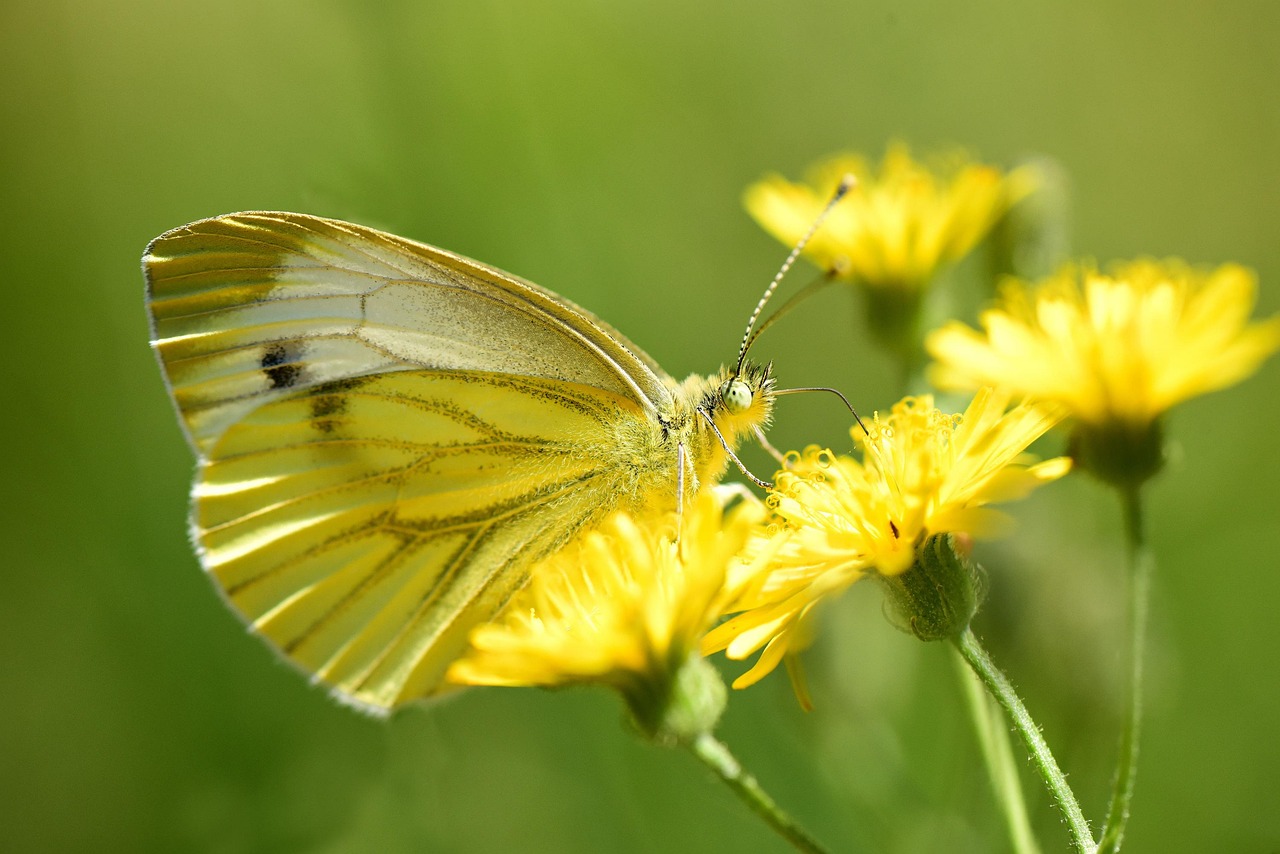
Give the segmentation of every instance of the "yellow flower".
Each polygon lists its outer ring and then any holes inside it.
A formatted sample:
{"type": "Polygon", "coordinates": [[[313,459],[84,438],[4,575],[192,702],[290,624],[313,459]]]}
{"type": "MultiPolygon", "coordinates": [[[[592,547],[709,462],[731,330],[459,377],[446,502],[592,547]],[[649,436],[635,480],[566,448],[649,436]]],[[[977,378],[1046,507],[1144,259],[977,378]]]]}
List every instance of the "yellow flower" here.
{"type": "Polygon", "coordinates": [[[1211,271],[1193,269],[1179,261],[1140,260],[1116,266],[1110,276],[1085,267],[1070,266],[1037,285],[1015,280],[1006,284],[999,303],[980,316],[985,335],[954,320],[928,336],[925,347],[936,360],[930,378],[941,388],[968,388],[991,385],[1063,404],[1077,419],[1097,427],[1120,422],[1140,432],[1177,402],[1236,383],[1254,372],[1265,358],[1280,348],[1280,317],[1253,324],[1246,322],[1256,298],[1256,277],[1247,269],[1230,263],[1211,271]]]}
{"type": "MultiPolygon", "coordinates": [[[[758,663],[733,684],[736,689],[755,683],[783,659],[806,646],[812,609],[817,603],[871,573],[890,578],[905,573],[917,563],[921,546],[933,535],[951,533],[977,538],[997,536],[1007,530],[1009,518],[987,505],[1023,497],[1038,486],[1066,474],[1071,462],[1064,457],[1037,463],[1025,453],[1027,446],[1055,424],[1064,414],[1052,405],[1024,402],[1009,411],[1010,395],[982,388],[963,415],[947,415],[935,408],[931,396],[909,397],[898,403],[887,418],[876,417],[868,425],[869,437],[855,427],[851,434],[863,447],[862,461],[813,447],[789,457],[790,466],[779,474],[768,502],[773,512],[772,524],[749,544],[748,554],[769,554],[765,570],[739,584],[739,594],[729,610],[743,612],[710,632],[703,643],[706,653],[725,649],[730,658],[743,659],[764,647],[758,663]]],[[[800,684],[796,686],[803,704],[806,700],[800,684]]]]}
{"type": "Polygon", "coordinates": [[[959,151],[952,154],[934,171],[913,160],[904,144],[890,145],[876,175],[864,157],[854,154],[836,156],[813,167],[805,184],[792,183],[774,174],[748,188],[744,200],[749,213],[769,232],[791,246],[808,231],[846,173],[854,175],[858,182],[846,199],[836,206],[806,247],[805,254],[826,271],[876,287],[922,289],[941,267],[963,258],[988,232],[1011,206],[1034,189],[1033,172],[1022,168],[1005,175],[996,167],[975,163],[959,151]]]}
{"type": "Polygon", "coordinates": [[[451,666],[448,678],[462,685],[549,686],[596,682],[620,689],[642,726],[658,729],[681,672],[699,653],[699,639],[721,614],[727,600],[726,573],[764,512],[757,502],[744,502],[725,515],[718,499],[708,489],[686,510],[678,543],[674,516],[635,518],[623,512],[614,514],[602,526],[536,566],[527,587],[514,597],[496,621],[474,629],[467,654],[451,666]]]}

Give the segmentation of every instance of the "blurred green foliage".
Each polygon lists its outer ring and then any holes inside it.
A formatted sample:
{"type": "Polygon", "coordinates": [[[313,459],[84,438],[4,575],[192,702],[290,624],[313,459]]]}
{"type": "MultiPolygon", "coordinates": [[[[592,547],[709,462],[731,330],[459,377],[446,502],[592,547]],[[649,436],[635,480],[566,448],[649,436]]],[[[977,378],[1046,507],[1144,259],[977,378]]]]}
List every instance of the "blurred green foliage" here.
{"type": "MultiPolygon", "coordinates": [[[[1247,263],[1261,272],[1263,315],[1280,307],[1280,5],[1256,2],[895,3],[618,3],[90,2],[49,1],[0,7],[0,360],[7,383],[0,423],[0,762],[0,849],[15,851],[778,851],[782,846],[688,756],[649,748],[626,732],[617,700],[602,692],[477,691],[378,724],[335,705],[248,636],[205,581],[185,538],[186,493],[191,464],[148,348],[138,259],[148,238],[192,219],[247,208],[291,209],[361,221],[475,256],[556,289],[609,319],[679,376],[731,359],[748,312],[784,253],[741,212],[740,192],[766,170],[798,175],[812,159],[848,147],[878,154],[892,137],[921,149],[958,142],[994,162],[1052,157],[1071,188],[1071,251],[1103,261],[1147,254],[1247,263]]],[[[1280,683],[1275,677],[1280,576],[1274,570],[1280,365],[1272,363],[1245,385],[1181,407],[1169,426],[1178,454],[1153,491],[1151,521],[1158,558],[1148,721],[1129,842],[1133,851],[1274,851],[1279,847],[1280,683]]],[[[817,710],[801,714],[781,676],[733,697],[721,734],[782,804],[837,850],[986,852],[1006,847],[946,649],[899,634],[881,617],[877,591],[867,584],[830,607],[809,664],[817,710]]],[[[976,626],[1042,723],[1090,816],[1102,818],[1119,721],[1124,589],[1116,503],[1100,486],[1072,477],[1017,507],[1019,535],[977,552],[990,571],[991,596],[976,626]]],[[[866,343],[848,292],[833,288],[771,331],[758,346],[787,384],[836,384],[865,412],[896,399],[892,365],[866,343]]],[[[784,448],[816,442],[847,450],[843,416],[830,400],[785,399],[773,437],[784,448]]],[[[1026,786],[1045,851],[1064,850],[1067,838],[1033,776],[1026,786]]],[[[955,274],[974,281],[985,269],[975,258],[955,274]]]]}

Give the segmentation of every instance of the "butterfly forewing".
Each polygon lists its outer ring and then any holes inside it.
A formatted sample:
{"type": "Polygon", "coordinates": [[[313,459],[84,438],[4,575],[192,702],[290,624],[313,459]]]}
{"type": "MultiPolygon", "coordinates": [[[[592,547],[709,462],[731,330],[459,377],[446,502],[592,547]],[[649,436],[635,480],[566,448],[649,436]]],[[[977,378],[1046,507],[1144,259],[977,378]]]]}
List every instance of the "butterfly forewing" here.
{"type": "Polygon", "coordinates": [[[480,370],[550,378],[589,385],[622,396],[649,410],[670,396],[663,375],[650,358],[598,318],[535,285],[452,253],[360,226],[298,214],[261,212],[229,215],[190,224],[155,239],[144,257],[154,343],[193,445],[203,454],[224,430],[264,402],[334,380],[396,370],[433,369],[480,370]]]}

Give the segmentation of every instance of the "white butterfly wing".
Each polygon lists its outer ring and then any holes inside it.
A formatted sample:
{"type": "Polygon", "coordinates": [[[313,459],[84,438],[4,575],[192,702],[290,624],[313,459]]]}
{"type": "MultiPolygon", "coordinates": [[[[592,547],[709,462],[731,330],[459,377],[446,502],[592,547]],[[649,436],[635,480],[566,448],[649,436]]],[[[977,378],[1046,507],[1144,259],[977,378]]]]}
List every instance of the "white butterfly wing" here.
{"type": "Polygon", "coordinates": [[[671,397],[660,367],[601,319],[538,286],[456,254],[362,226],[294,213],[248,211],[195,222],[161,235],[148,246],[143,261],[152,321],[152,339],[193,446],[203,454],[227,427],[264,402],[322,382],[394,370],[431,369],[482,370],[564,380],[596,387],[632,400],[649,410],[671,397]]]}
{"type": "Polygon", "coordinates": [[[228,600],[252,626],[301,668],[368,708],[381,709],[439,692],[444,671],[464,646],[469,628],[495,614],[522,583],[531,563],[557,549],[636,491],[616,442],[619,428],[645,429],[646,418],[633,403],[583,385],[485,372],[398,371],[321,385],[266,403],[229,428],[202,465],[194,496],[193,525],[204,565],[228,600]]]}
{"type": "Polygon", "coordinates": [[[531,564],[616,507],[676,494],[674,453],[654,442],[655,411],[671,394],[657,365],[607,325],[546,290],[465,258],[360,226],[290,213],[242,213],[193,223],[156,238],[143,256],[155,348],[200,463],[193,499],[192,526],[203,564],[234,609],[291,661],[350,700],[376,712],[443,691],[443,671],[463,647],[470,627],[492,616],[522,583],[531,564]]]}

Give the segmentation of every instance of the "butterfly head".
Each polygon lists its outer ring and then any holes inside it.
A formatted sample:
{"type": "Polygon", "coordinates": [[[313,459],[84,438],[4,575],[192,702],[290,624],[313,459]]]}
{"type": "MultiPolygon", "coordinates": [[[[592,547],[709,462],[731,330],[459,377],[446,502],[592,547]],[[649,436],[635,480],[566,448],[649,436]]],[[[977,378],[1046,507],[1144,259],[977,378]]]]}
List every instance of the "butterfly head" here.
{"type": "Polygon", "coordinates": [[[740,414],[748,410],[754,401],[754,394],[750,386],[741,379],[734,377],[724,382],[719,389],[720,401],[731,414],[740,414]]]}
{"type": "Polygon", "coordinates": [[[740,369],[734,370],[723,369],[708,408],[723,431],[737,435],[749,430],[753,427],[766,425],[771,417],[775,384],[770,365],[745,362],[740,369]]]}

